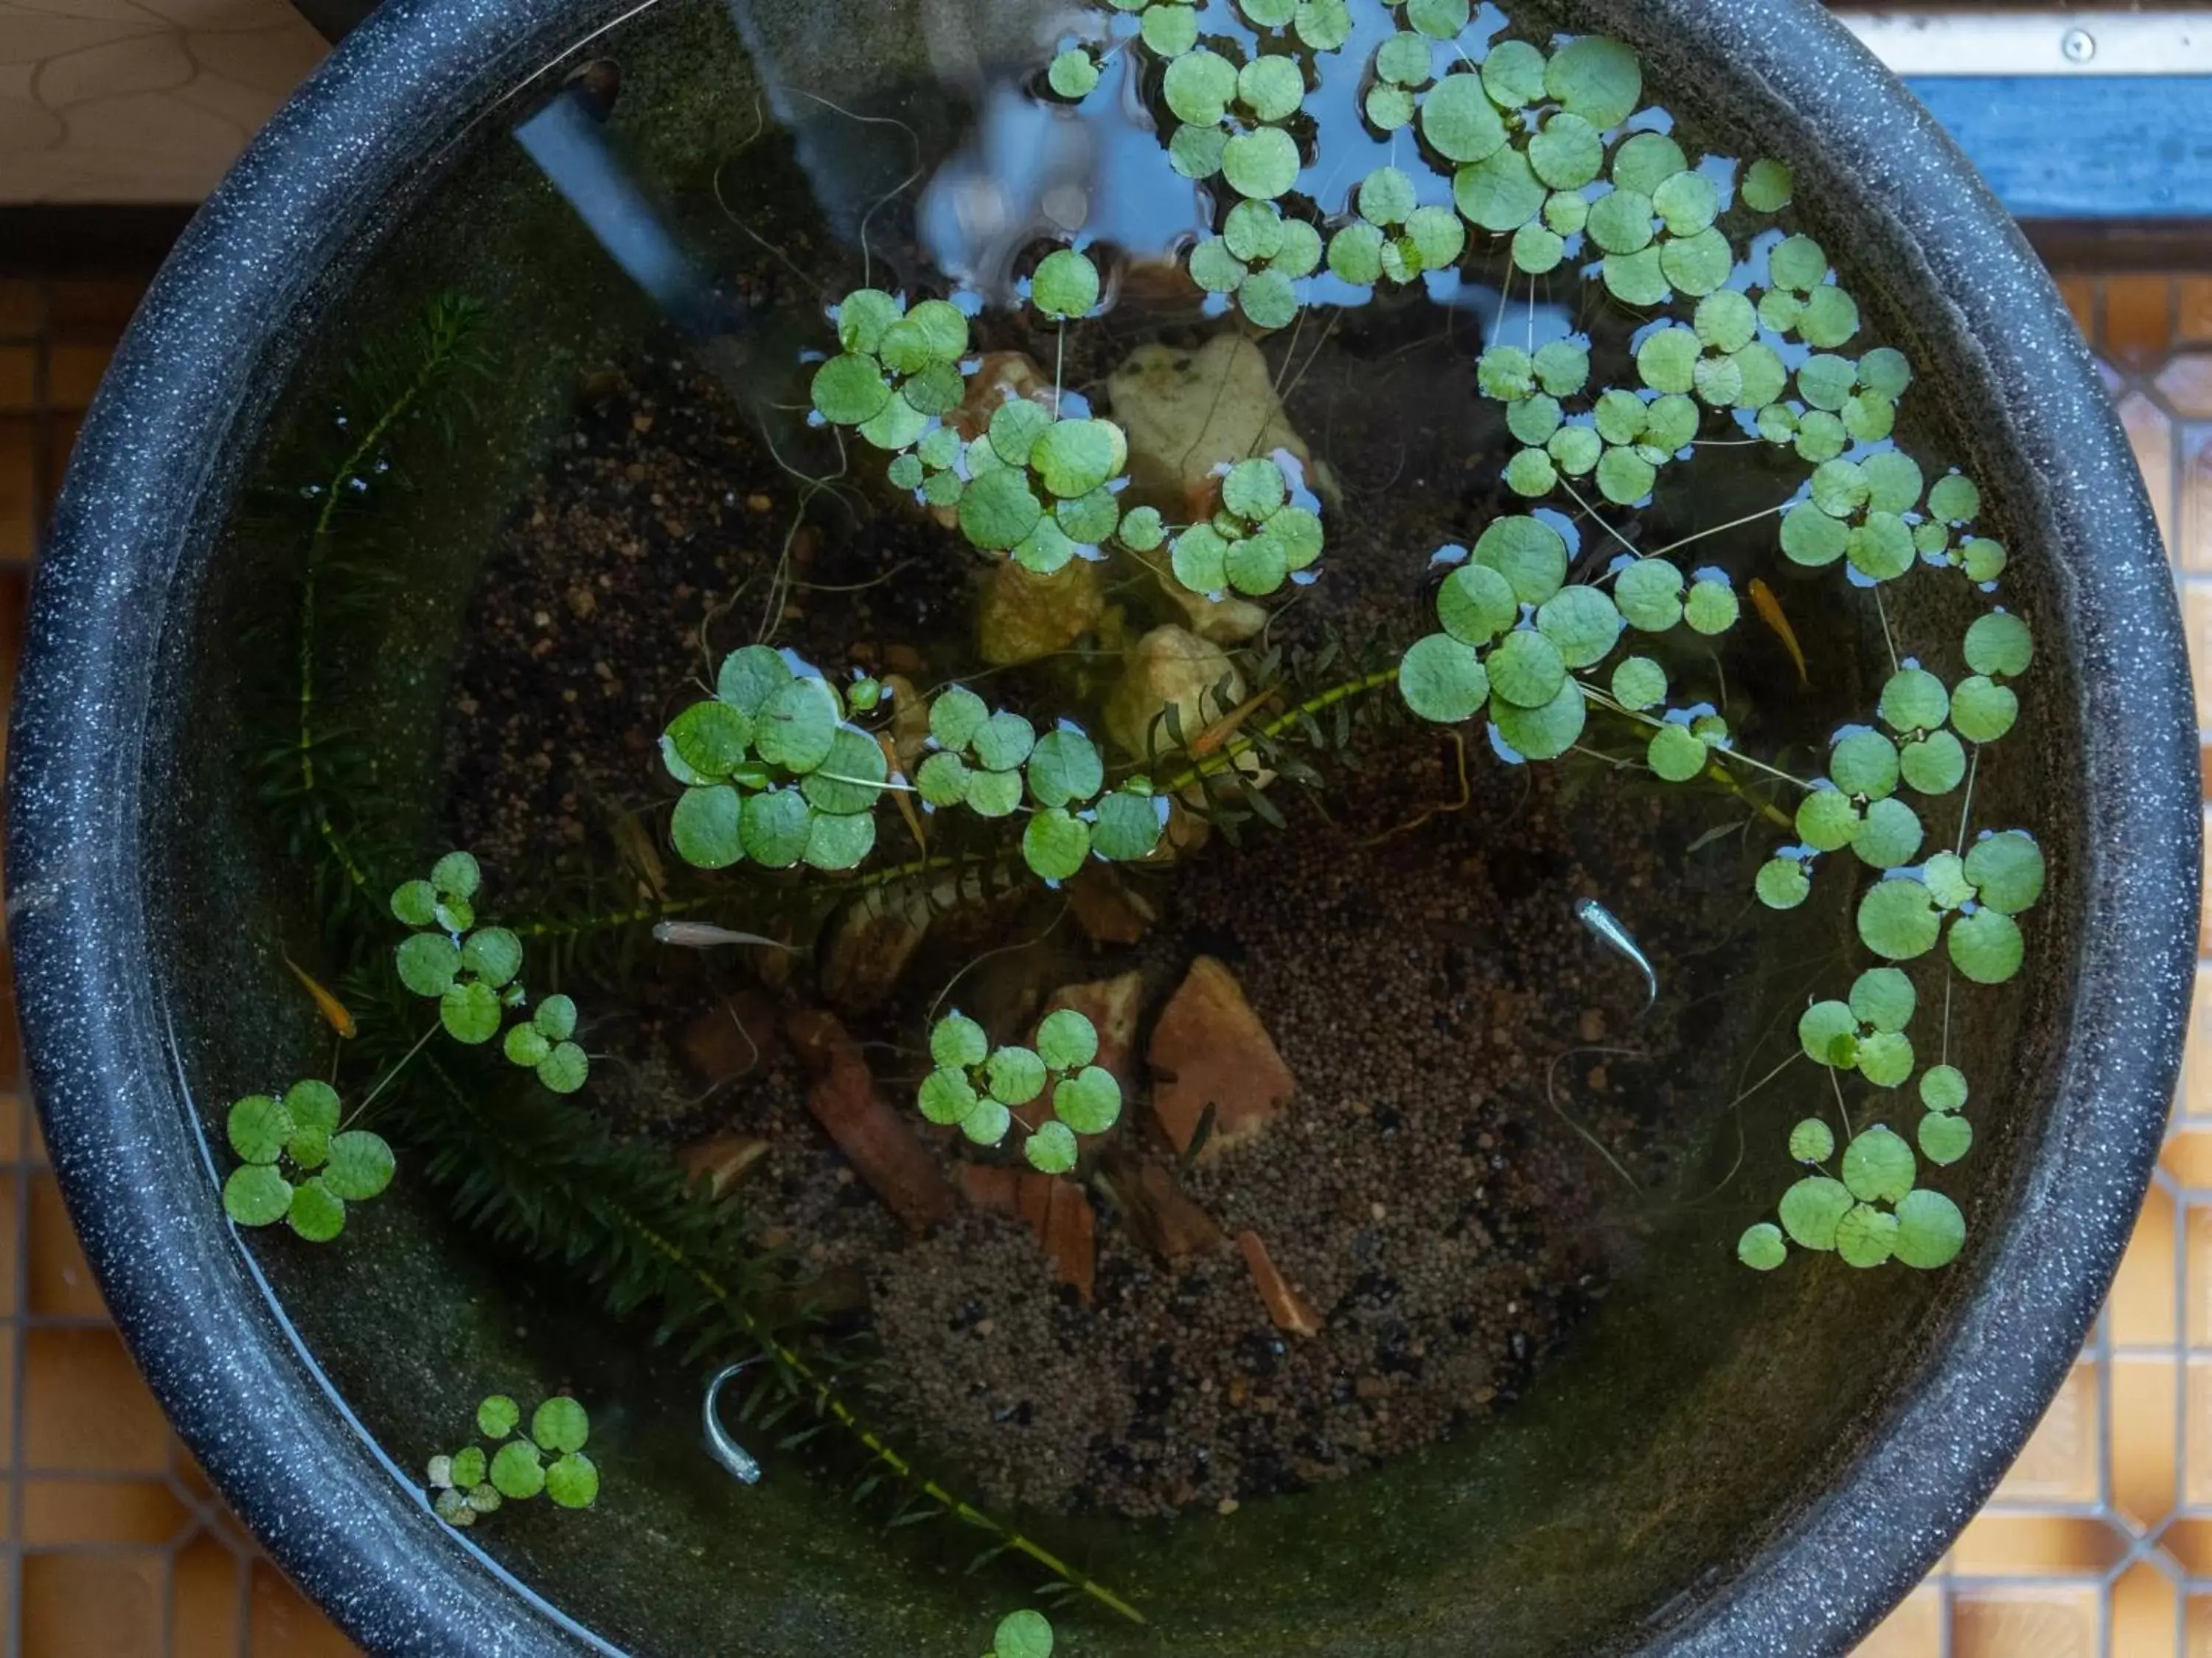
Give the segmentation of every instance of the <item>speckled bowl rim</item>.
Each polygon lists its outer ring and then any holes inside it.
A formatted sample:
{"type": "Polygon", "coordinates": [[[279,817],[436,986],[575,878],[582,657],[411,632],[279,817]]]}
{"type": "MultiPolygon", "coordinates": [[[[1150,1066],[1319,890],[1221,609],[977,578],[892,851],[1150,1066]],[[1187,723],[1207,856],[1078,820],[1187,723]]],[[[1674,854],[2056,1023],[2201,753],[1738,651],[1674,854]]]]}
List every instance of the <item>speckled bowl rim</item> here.
{"type": "MultiPolygon", "coordinates": [[[[179,1434],[276,1562],[363,1645],[380,1653],[564,1654],[611,1651],[434,1519],[409,1475],[385,1460],[313,1368],[221,1217],[149,975],[138,838],[172,593],[217,527],[224,442],[258,407],[258,370],[340,248],[431,146],[429,112],[468,108],[537,69],[557,19],[591,9],[485,0],[389,0],[280,112],[186,231],[127,334],[78,444],[35,591],[9,760],[8,905],[30,1069],[57,1172],[111,1309],[179,1434]]],[[[1760,135],[1869,229],[1871,243],[1936,296],[1917,320],[1947,367],[1978,377],[2033,518],[2047,539],[2079,672],[2086,767],[2107,782],[2085,802],[2077,995],[2054,1048],[2048,1122],[2017,1202],[1915,1389],[1860,1454],[1725,1583],[1708,1577],[1656,1615],[1644,1651],[1715,1657],[1844,1651],[1915,1584],[1994,1486],[2061,1381],[2107,1288],[2148,1179],[2175,1081],[2191,977],[2199,872],[2198,754],[2172,576],[2125,439],[2055,290],[2000,208],[1926,113],[1812,0],[1590,0],[1577,11],[1662,60],[1695,40],[1773,107],[1760,135]]]]}

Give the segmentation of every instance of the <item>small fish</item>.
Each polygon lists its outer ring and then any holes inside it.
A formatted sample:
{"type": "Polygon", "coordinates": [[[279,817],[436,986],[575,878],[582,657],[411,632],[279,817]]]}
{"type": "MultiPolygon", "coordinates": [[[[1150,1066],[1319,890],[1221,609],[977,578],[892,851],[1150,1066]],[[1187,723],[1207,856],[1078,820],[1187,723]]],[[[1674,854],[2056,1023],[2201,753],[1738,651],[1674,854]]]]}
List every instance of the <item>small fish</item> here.
{"type": "Polygon", "coordinates": [[[654,926],[652,936],[659,942],[680,948],[701,949],[734,945],[753,945],[787,951],[798,951],[804,948],[753,933],[732,930],[709,923],[685,921],[662,921],[654,926]]]}
{"type": "Polygon", "coordinates": [[[1572,908],[1576,917],[1600,940],[1631,960],[1645,977],[1649,991],[1645,1012],[1656,1003],[1659,991],[1656,972],[1650,960],[1620,921],[1595,899],[1586,898],[1577,900],[1572,908]]]}
{"type": "Polygon", "coordinates": [[[1761,578],[1753,577],[1747,587],[1754,609],[1768,627],[1778,637],[1796,666],[1802,686],[1809,686],[1809,676],[1805,655],[1777,595],[1761,578]]]}
{"type": "Polygon", "coordinates": [[[763,1472],[757,1460],[727,1433],[721,1424],[717,1411],[719,1396],[724,1386],[758,1360],[750,1360],[728,1367],[716,1375],[708,1385],[702,1406],[702,1419],[708,1447],[717,1463],[738,1481],[748,1485],[758,1484],[763,1472]]]}
{"type": "Polygon", "coordinates": [[[337,997],[302,969],[287,955],[283,957],[285,964],[309,993],[319,1014],[341,1038],[350,1039],[356,1035],[356,1026],[353,1015],[337,997]]]}

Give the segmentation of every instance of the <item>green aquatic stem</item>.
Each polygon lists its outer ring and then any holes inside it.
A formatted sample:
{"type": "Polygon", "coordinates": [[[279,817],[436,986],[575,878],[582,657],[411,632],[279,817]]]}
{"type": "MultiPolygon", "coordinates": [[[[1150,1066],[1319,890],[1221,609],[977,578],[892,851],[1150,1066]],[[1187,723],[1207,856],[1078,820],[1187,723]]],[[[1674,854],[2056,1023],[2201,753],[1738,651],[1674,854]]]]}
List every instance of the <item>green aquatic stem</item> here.
{"type": "Polygon", "coordinates": [[[429,347],[412,377],[345,455],[324,488],[322,502],[308,536],[302,567],[298,667],[299,722],[297,741],[300,782],[320,838],[356,888],[368,891],[369,877],[337,831],[319,792],[314,762],[315,663],[314,644],[319,564],[327,548],[339,503],[349,484],[362,477],[374,451],[432,391],[457,359],[470,322],[466,309],[441,309],[433,321],[429,347]]]}
{"type": "Polygon", "coordinates": [[[1240,734],[1223,743],[1217,753],[1197,759],[1194,763],[1160,784],[1158,792],[1173,796],[1200,778],[1235,770],[1234,761],[1254,748],[1284,735],[1306,718],[1312,717],[1340,703],[1397,682],[1401,666],[1395,662],[1352,680],[1344,682],[1310,698],[1258,728],[1257,732],[1240,734]]]}
{"type": "Polygon", "coordinates": [[[567,920],[543,920],[516,924],[509,929],[519,938],[568,938],[674,917],[695,911],[722,900],[703,897],[641,905],[567,920]]]}

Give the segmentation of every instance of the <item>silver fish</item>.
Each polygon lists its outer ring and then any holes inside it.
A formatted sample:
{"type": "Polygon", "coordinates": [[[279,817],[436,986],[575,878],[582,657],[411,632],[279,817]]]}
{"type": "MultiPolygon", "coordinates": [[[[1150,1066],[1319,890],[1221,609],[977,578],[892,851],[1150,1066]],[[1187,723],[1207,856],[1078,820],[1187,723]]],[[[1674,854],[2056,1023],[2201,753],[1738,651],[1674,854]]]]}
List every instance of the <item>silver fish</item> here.
{"type": "Polygon", "coordinates": [[[753,933],[732,930],[706,923],[685,921],[662,921],[653,928],[653,937],[660,943],[681,948],[702,949],[733,945],[754,945],[794,952],[801,948],[753,933]]]}
{"type": "Polygon", "coordinates": [[[1628,959],[1644,975],[1649,992],[1644,1011],[1648,1012],[1656,1001],[1660,991],[1656,972],[1650,961],[1620,922],[1596,900],[1586,898],[1577,900],[1573,907],[1574,916],[1601,941],[1628,959]]]}
{"type": "Polygon", "coordinates": [[[719,1373],[708,1384],[702,1407],[702,1419],[708,1447],[715,1461],[738,1481],[748,1485],[758,1484],[763,1472],[757,1460],[732,1438],[722,1426],[717,1412],[718,1398],[724,1386],[758,1360],[753,1360],[730,1366],[719,1373]]]}

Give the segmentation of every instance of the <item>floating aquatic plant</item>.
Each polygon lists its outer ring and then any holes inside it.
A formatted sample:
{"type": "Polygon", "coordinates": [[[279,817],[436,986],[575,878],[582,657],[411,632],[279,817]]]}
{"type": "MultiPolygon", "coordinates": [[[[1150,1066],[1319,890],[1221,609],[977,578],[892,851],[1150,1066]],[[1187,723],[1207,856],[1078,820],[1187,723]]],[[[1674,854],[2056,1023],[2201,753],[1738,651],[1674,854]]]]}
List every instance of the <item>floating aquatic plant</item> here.
{"type": "Polygon", "coordinates": [[[564,1394],[548,1398],[532,1413],[526,1436],[518,1432],[523,1418],[520,1405],[508,1395],[493,1394],[480,1402],[476,1415],[477,1429],[491,1449],[471,1442],[459,1451],[432,1457],[426,1472],[434,1511],[449,1524],[463,1528],[510,1501],[526,1501],[544,1493],[556,1506],[571,1509],[592,1508],[598,1497],[600,1482],[597,1466],[582,1449],[589,1436],[589,1416],[581,1403],[564,1394]]]}
{"type": "Polygon", "coordinates": [[[1050,1622],[1041,1613],[1024,1608],[1001,1619],[995,1631],[992,1650],[983,1658],[1050,1658],[1054,1648],[1054,1634],[1050,1622]]]}
{"type": "Polygon", "coordinates": [[[249,1094],[233,1102],[226,1116],[226,1138],[241,1162],[228,1177],[222,1193],[225,1212],[237,1224],[256,1228],[284,1221],[298,1236],[310,1242],[328,1242],[344,1227],[348,1204],[373,1199],[388,1187],[396,1168],[393,1153],[383,1138],[368,1131],[343,1128],[341,1100],[336,1090],[323,1082],[307,1078],[295,1083],[282,1094],[249,1094]]]}
{"type": "Polygon", "coordinates": [[[981,1024],[957,1012],[938,1021],[930,1032],[930,1051],[935,1068],[920,1086],[917,1105],[932,1123],[959,1128],[970,1143],[985,1147],[999,1146],[1015,1125],[1025,1131],[1023,1154],[1031,1167],[1046,1174],[1064,1174],[1074,1170],[1080,1154],[1078,1136],[1103,1134],[1118,1122],[1123,1097],[1114,1074],[1096,1063],[1099,1039],[1089,1017],[1065,1008],[1047,1015],[1038,1026],[1036,1047],[992,1044],[981,1024]]]}

